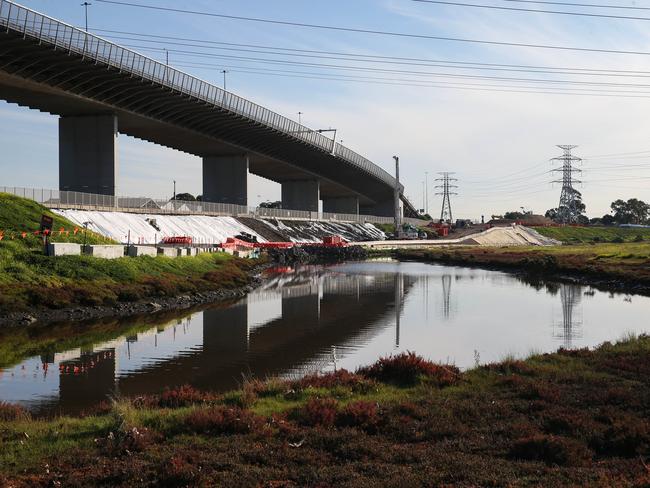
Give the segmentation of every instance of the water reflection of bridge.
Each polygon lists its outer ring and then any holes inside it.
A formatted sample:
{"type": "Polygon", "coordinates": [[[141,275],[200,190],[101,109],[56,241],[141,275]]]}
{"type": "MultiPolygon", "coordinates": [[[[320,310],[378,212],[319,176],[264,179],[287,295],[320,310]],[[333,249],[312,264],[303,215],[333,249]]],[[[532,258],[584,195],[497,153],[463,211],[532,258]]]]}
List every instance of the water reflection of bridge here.
{"type": "MultiPolygon", "coordinates": [[[[119,359],[103,362],[101,368],[92,368],[82,375],[61,375],[59,405],[65,409],[78,409],[80,403],[91,405],[116,390],[125,395],[160,392],[167,386],[190,384],[200,388],[221,390],[234,387],[242,380],[242,373],[262,377],[286,373],[327,354],[332,347],[364,342],[388,327],[396,327],[396,342],[399,343],[399,326],[394,315],[399,315],[405,297],[417,278],[393,273],[380,273],[363,275],[307,270],[277,278],[232,307],[224,309],[215,308],[203,312],[202,346],[189,350],[179,351],[173,356],[157,361],[143,361],[139,369],[119,377],[119,359]]],[[[129,346],[136,346],[138,338],[128,338],[129,346]]]]}

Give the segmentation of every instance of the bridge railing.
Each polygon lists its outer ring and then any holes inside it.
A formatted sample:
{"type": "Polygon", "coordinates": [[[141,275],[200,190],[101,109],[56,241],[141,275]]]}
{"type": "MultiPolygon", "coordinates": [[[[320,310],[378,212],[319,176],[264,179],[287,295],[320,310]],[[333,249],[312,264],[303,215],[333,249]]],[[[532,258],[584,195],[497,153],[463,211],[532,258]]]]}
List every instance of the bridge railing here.
{"type": "MultiPolygon", "coordinates": [[[[70,209],[104,211],[118,211],[132,213],[170,215],[196,215],[268,218],[314,221],[322,220],[343,222],[362,223],[393,224],[393,218],[380,216],[305,211],[301,210],[255,207],[223,203],[159,199],[144,197],[126,197],[58,190],[0,186],[0,193],[6,193],[33,200],[49,208],[58,209],[70,209]]],[[[422,220],[405,218],[404,221],[419,225],[425,224],[422,220]]]]}
{"type": "Polygon", "coordinates": [[[82,56],[157,83],[175,91],[206,102],[277,130],[316,147],[362,169],[367,173],[391,186],[395,186],[395,178],[373,163],[345,147],[309,128],[261,106],[193,76],[70,25],[27,8],[8,0],[0,0],[0,26],[8,31],[13,30],[59,49],[82,56]]]}

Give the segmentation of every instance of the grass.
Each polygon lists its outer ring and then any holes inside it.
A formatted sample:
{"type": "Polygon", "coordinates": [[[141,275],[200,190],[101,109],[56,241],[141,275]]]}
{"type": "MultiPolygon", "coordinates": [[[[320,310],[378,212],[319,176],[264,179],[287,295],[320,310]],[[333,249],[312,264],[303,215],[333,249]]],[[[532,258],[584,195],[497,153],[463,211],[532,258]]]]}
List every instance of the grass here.
{"type": "Polygon", "coordinates": [[[650,286],[650,243],[640,243],[600,244],[584,244],[565,246],[539,247],[526,246],[497,248],[479,247],[432,248],[421,250],[399,250],[394,254],[400,259],[428,261],[464,265],[491,266],[520,269],[536,273],[547,273],[554,274],[569,273],[583,276],[602,282],[619,282],[638,289],[650,286]]]}
{"type": "Polygon", "coordinates": [[[537,355],[524,360],[509,359],[461,373],[450,366],[435,364],[408,354],[382,360],[355,373],[344,372],[289,381],[247,381],[240,391],[220,396],[186,387],[153,396],[119,400],[90,416],[33,419],[16,407],[0,404],[0,443],[0,482],[13,486],[42,486],[64,481],[69,486],[405,486],[647,486],[650,474],[647,463],[650,452],[650,336],[629,337],[614,345],[607,343],[592,351],[586,349],[537,355]],[[441,382],[441,370],[455,373],[441,382]]]}
{"type": "MultiPolygon", "coordinates": [[[[190,292],[241,287],[249,282],[248,272],[252,267],[251,262],[234,258],[225,254],[204,254],[194,257],[171,258],[157,257],[124,258],[109,260],[87,256],[63,256],[54,258],[43,255],[41,239],[30,234],[25,240],[18,236],[21,231],[37,231],[42,213],[54,217],[54,231],[62,227],[68,230],[74,229],[74,224],[53,214],[48,210],[35,202],[6,194],[0,194],[0,230],[4,230],[6,236],[0,242],[0,313],[31,310],[38,308],[58,309],[81,305],[113,305],[118,302],[130,302],[148,298],[172,296],[190,292]]],[[[59,235],[57,231],[51,240],[96,243],[111,243],[112,241],[90,232],[84,237],[83,230],[77,234],[59,235]]]]}
{"type": "Polygon", "coordinates": [[[560,241],[567,244],[600,243],[650,241],[650,229],[637,228],[599,227],[535,227],[536,230],[543,235],[560,241]]]}

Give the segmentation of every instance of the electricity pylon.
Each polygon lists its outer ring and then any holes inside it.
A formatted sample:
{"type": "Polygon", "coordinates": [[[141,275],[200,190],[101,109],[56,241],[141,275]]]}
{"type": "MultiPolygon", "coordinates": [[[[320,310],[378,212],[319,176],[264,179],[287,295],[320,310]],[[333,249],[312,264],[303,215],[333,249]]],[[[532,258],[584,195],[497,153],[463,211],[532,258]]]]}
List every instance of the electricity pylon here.
{"type": "Polygon", "coordinates": [[[579,192],[573,188],[573,183],[581,183],[581,181],[573,178],[573,173],[581,173],[580,169],[574,167],[574,163],[581,163],[582,159],[572,155],[571,150],[579,146],[571,145],[557,145],[565,152],[562,156],[551,159],[552,162],[562,163],[561,167],[553,169],[554,172],[562,172],[562,179],[553,181],[553,183],[562,183],[562,188],[558,210],[557,220],[562,223],[568,224],[577,222],[581,212],[578,207],[576,197],[579,192]]]}
{"type": "Polygon", "coordinates": [[[450,190],[454,189],[459,187],[451,183],[459,180],[456,179],[449,176],[455,173],[445,172],[438,173],[443,177],[435,179],[443,183],[434,187],[443,191],[437,192],[436,195],[442,195],[443,198],[440,221],[443,222],[453,222],[453,217],[450,199],[450,195],[458,195],[450,190]]]}

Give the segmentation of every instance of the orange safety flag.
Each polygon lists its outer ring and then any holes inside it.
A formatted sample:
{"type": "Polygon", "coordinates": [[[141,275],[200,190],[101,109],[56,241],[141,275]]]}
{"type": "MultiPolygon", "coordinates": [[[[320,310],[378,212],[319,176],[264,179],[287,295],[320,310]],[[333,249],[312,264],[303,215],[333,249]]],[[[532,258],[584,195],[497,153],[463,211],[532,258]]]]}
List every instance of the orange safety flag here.
{"type": "Polygon", "coordinates": [[[78,232],[79,230],[76,226],[74,229],[74,234],[75,236],[78,232]]]}
{"type": "Polygon", "coordinates": [[[22,232],[21,234],[23,239],[26,238],[27,234],[27,232],[22,232]]]}
{"type": "Polygon", "coordinates": [[[34,235],[38,236],[39,234],[40,236],[40,231],[36,230],[38,231],[34,231],[34,235]]]}

